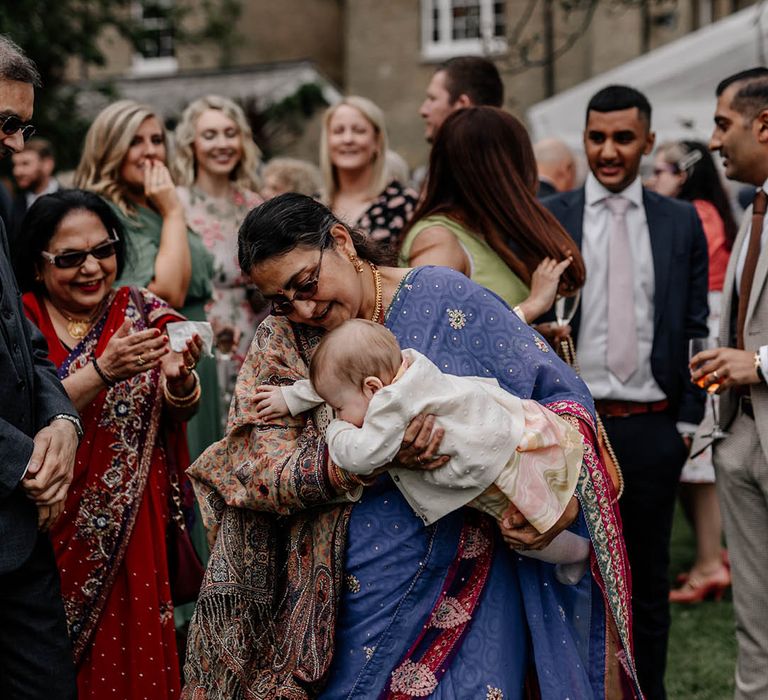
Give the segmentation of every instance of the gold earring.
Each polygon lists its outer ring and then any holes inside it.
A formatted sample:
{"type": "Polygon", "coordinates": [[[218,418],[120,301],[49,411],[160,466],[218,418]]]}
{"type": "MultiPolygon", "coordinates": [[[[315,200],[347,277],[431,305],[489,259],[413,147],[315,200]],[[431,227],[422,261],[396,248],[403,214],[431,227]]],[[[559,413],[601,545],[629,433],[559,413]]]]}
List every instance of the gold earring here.
{"type": "Polygon", "coordinates": [[[362,273],[364,268],[362,263],[360,259],[357,255],[350,253],[349,252],[348,257],[358,274],[362,273]]]}

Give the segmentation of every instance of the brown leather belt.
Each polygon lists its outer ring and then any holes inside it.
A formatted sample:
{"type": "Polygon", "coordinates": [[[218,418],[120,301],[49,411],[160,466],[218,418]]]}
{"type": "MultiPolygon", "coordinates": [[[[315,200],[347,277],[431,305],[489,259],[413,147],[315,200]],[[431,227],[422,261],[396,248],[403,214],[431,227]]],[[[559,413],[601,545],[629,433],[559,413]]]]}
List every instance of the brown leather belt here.
{"type": "Polygon", "coordinates": [[[650,413],[656,413],[666,411],[669,406],[669,402],[665,400],[647,403],[643,402],[638,402],[614,400],[596,400],[595,405],[598,414],[603,417],[627,417],[650,413]]]}

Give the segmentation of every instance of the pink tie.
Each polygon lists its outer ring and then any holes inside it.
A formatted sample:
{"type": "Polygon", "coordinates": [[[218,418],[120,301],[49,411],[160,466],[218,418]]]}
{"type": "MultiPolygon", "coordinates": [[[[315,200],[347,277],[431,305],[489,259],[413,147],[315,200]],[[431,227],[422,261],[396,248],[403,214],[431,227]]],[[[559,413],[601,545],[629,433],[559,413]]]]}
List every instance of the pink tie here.
{"type": "Polygon", "coordinates": [[[611,223],[609,227],[608,284],[608,316],[607,367],[622,383],[626,382],[636,370],[638,365],[633,272],[633,262],[625,214],[632,203],[628,199],[618,196],[611,196],[604,201],[611,213],[611,223]]]}

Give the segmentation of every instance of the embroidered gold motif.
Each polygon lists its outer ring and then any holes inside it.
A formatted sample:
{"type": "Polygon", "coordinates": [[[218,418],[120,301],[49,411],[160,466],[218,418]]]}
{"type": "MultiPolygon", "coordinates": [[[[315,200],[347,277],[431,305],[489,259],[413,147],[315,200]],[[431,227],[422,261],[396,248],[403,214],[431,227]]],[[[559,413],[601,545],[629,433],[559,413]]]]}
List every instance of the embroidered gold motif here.
{"type": "Polygon", "coordinates": [[[534,341],[539,350],[546,353],[550,352],[550,349],[546,342],[539,337],[534,335],[534,341]]]}
{"type": "Polygon", "coordinates": [[[487,685],[487,691],[486,700],[504,700],[503,691],[499,688],[487,685]]]}
{"type": "Polygon", "coordinates": [[[456,330],[460,330],[465,327],[467,321],[466,316],[462,310],[456,309],[448,309],[447,311],[449,319],[449,323],[452,328],[456,330]]]}
{"type": "Polygon", "coordinates": [[[359,581],[355,576],[350,574],[346,576],[346,582],[347,586],[351,593],[355,594],[360,592],[361,588],[361,585],[359,581]]]}
{"type": "Polygon", "coordinates": [[[400,693],[416,697],[425,697],[431,694],[437,686],[438,682],[433,672],[426,665],[406,660],[397,668],[392,673],[391,690],[395,693],[400,693]]]}
{"type": "Polygon", "coordinates": [[[440,629],[450,629],[467,622],[472,618],[455,597],[446,596],[432,615],[430,622],[431,626],[440,629]]]}
{"type": "Polygon", "coordinates": [[[363,650],[366,658],[366,660],[370,660],[372,657],[375,651],[375,647],[367,646],[363,646],[363,650]]]}

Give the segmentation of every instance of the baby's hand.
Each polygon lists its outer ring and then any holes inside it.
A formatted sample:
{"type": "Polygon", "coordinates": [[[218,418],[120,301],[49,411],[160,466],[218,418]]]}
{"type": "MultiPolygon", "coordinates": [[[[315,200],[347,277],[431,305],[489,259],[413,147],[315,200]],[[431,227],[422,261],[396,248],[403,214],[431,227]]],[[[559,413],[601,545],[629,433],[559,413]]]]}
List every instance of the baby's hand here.
{"type": "Polygon", "coordinates": [[[287,404],[284,399],[280,387],[269,385],[258,386],[255,394],[257,417],[265,421],[269,421],[289,415],[289,410],[287,404]]]}

